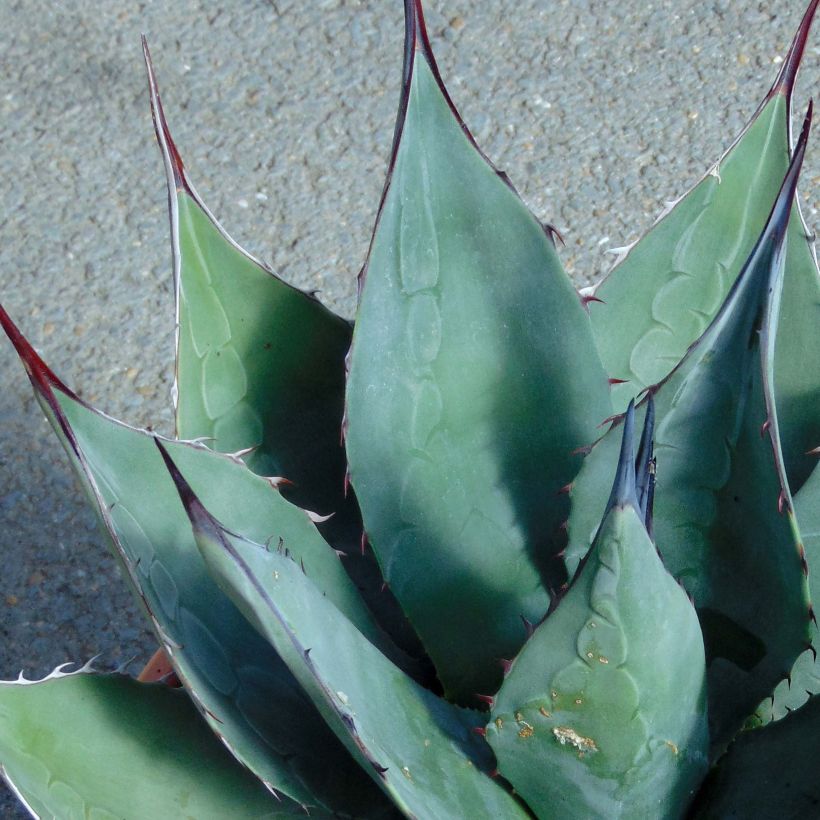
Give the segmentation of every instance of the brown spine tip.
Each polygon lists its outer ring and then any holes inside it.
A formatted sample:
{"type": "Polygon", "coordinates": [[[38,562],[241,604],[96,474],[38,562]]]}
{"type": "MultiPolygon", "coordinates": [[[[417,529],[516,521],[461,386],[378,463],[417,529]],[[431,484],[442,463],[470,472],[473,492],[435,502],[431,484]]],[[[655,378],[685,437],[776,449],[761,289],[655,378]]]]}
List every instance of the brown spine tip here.
{"type": "Polygon", "coordinates": [[[191,194],[182,159],[171,135],[164,112],[157,84],[156,75],[145,35],[142,35],[141,39],[145,64],[147,72],[152,118],[157,139],[165,159],[170,182],[172,178],[175,188],[191,194]]]}
{"type": "Polygon", "coordinates": [[[582,305],[587,312],[589,312],[589,303],[598,303],[605,304],[604,300],[598,297],[593,294],[584,294],[578,293],[582,305]]]}
{"type": "Polygon", "coordinates": [[[27,339],[12,320],[2,305],[0,305],[0,325],[13,345],[31,380],[40,393],[47,397],[51,395],[52,388],[56,387],[73,398],[78,398],[53,372],[37,353],[27,339]]]}
{"type": "Polygon", "coordinates": [[[804,546],[801,542],[798,546],[798,550],[799,558],[801,565],[801,569],[805,577],[809,577],[809,567],[804,546]]]}
{"type": "Polygon", "coordinates": [[[622,420],[625,414],[622,413],[610,415],[597,425],[598,428],[604,427],[605,425],[622,420]]]}
{"type": "MultiPolygon", "coordinates": [[[[553,224],[546,222],[542,222],[541,225],[543,230],[553,244],[554,246],[556,243],[556,239],[560,242],[563,247],[566,247],[566,243],[562,234],[553,224]]],[[[507,178],[508,184],[510,184],[508,179],[507,178]]]]}
{"type": "Polygon", "coordinates": [[[761,425],[760,432],[760,436],[762,439],[769,430],[771,426],[771,419],[769,418],[761,425]]]}
{"type": "Polygon", "coordinates": [[[500,658],[499,663],[503,671],[504,677],[508,676],[513,665],[513,661],[508,659],[500,658]]]}
{"type": "Polygon", "coordinates": [[[802,60],[811,26],[820,0],[811,0],[788,50],[778,75],[767,96],[768,100],[779,94],[785,96],[790,106],[797,74],[802,60]]]}
{"type": "Polygon", "coordinates": [[[487,704],[491,709],[494,705],[494,697],[490,695],[476,694],[475,697],[478,701],[487,704]]]}
{"type": "Polygon", "coordinates": [[[486,737],[486,728],[484,727],[478,726],[473,728],[473,732],[478,735],[482,737],[486,737]]]}
{"type": "Polygon", "coordinates": [[[608,380],[609,385],[615,385],[628,383],[630,379],[623,379],[610,377],[608,380]]]}

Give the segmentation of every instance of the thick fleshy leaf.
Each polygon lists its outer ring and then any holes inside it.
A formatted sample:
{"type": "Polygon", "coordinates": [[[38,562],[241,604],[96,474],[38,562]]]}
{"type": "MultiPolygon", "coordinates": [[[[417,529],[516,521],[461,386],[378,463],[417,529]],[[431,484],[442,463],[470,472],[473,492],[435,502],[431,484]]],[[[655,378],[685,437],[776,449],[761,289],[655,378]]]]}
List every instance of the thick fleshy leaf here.
{"type": "Polygon", "coordinates": [[[165,163],[168,186],[177,312],[177,351],[175,392],[177,435],[183,439],[198,439],[222,452],[241,452],[250,469],[265,476],[285,476],[289,482],[280,488],[284,496],[298,505],[332,516],[323,533],[333,546],[347,554],[345,565],[376,614],[403,647],[421,653],[416,640],[390,594],[381,593],[382,582],[372,553],[359,551],[363,529],[354,494],[345,492],[346,459],[340,440],[344,401],[345,357],[350,345],[352,326],[325,308],[315,297],[287,284],[230,238],[196,192],[171,135],[160,98],[150,54],[143,40],[155,130],[165,163]]]}
{"type": "Polygon", "coordinates": [[[419,0],[406,0],[407,35],[404,86],[390,169],[363,279],[348,380],[346,441],[352,481],[361,505],[365,526],[387,581],[418,632],[450,697],[470,702],[475,692],[492,691],[501,678],[497,658],[512,656],[526,637],[520,619],[540,620],[549,605],[544,580],[564,570],[551,558],[563,547],[560,525],[567,515],[566,498],[556,492],[571,479],[579,463],[572,449],[586,442],[609,411],[608,389],[582,305],[562,269],[549,236],[505,180],[480,153],[460,120],[442,84],[427,39],[419,0]]]}
{"type": "Polygon", "coordinates": [[[217,582],[280,654],[347,749],[408,817],[430,818],[463,817],[523,818],[529,815],[501,785],[488,776],[494,762],[489,747],[474,731],[483,721],[483,714],[450,704],[417,684],[389,661],[319,589],[304,570],[282,550],[252,543],[227,531],[209,514],[166,452],[167,465],[189,515],[201,554],[217,582]]]}
{"type": "MultiPolygon", "coordinates": [[[[817,651],[820,646],[820,631],[814,621],[811,630],[812,647],[804,652],[797,660],[791,670],[789,677],[778,685],[772,697],[765,700],[756,711],[755,717],[762,723],[778,720],[804,704],[811,696],[820,694],[820,661],[817,651]]],[[[820,588],[820,469],[816,468],[794,499],[795,512],[805,550],[809,572],[809,587],[816,595],[820,588]]]]}
{"type": "Polygon", "coordinates": [[[820,697],[813,697],[800,709],[782,720],[763,728],[743,732],[733,744],[706,781],[696,803],[694,817],[701,820],[806,820],[820,816],[820,697]]]}
{"type": "MultiPolygon", "coordinates": [[[[359,773],[280,658],[255,631],[211,579],[201,559],[185,514],[150,433],[127,427],[83,404],[44,364],[0,308],[0,319],[27,369],[37,397],[64,446],[133,589],[149,613],[154,628],[177,673],[212,726],[241,761],[269,785],[300,802],[352,814],[366,813],[384,799],[359,773]]],[[[167,442],[175,457],[188,472],[198,490],[236,531],[260,540],[282,541],[292,555],[309,569],[322,591],[379,644],[388,647],[335,554],[317,532],[307,513],[284,500],[268,481],[252,473],[240,461],[185,442],[167,442]]]]}
{"type": "Polygon", "coordinates": [[[173,820],[184,817],[211,820],[237,819],[258,820],[306,815],[299,803],[274,797],[248,770],[239,765],[210,731],[183,692],[158,684],[141,684],[123,675],[82,672],[69,674],[59,671],[43,681],[0,682],[0,772],[34,817],[79,820],[102,818],[173,820]]]}
{"type": "Polygon", "coordinates": [[[147,45],[143,41],[156,134],[164,158],[168,182],[177,312],[176,410],[178,437],[202,440],[224,453],[252,449],[245,459],[252,470],[266,476],[286,476],[295,484],[285,492],[297,503],[328,513],[343,510],[344,453],[339,443],[344,399],[344,358],[350,345],[351,325],[324,307],[315,297],[287,284],[230,238],[196,193],[167,125],[147,45]]]}
{"type": "MultiPolygon", "coordinates": [[[[791,99],[793,86],[817,4],[812,0],[774,84],[743,133],[697,185],[669,207],[643,237],[627,249],[608,275],[592,291],[603,303],[591,303],[591,319],[601,357],[609,376],[627,381],[612,388],[615,411],[623,411],[629,398],[663,378],[712,321],[760,234],[789,163],[791,99]]],[[[786,469],[794,492],[807,477],[813,465],[803,454],[820,442],[820,416],[813,411],[820,401],[820,336],[815,332],[820,322],[820,285],[812,240],[796,208],[789,223],[780,330],[776,352],[775,385],[786,469]]]]}
{"type": "MultiPolygon", "coordinates": [[[[710,723],[712,739],[720,748],[785,675],[808,642],[809,610],[804,557],[782,461],[772,389],[772,358],[783,265],[783,247],[793,194],[805,149],[811,114],[810,108],[795,155],[765,229],[715,320],[666,379],[650,388],[655,402],[658,491],[655,497],[654,524],[658,545],[668,568],[694,598],[704,632],[709,670],[710,723]]],[[[572,572],[594,536],[597,511],[605,492],[605,478],[617,458],[618,420],[591,450],[573,487],[568,562],[572,572]]]]}
{"type": "Polygon", "coordinates": [[[633,440],[634,414],[629,406],[615,485],[599,532],[586,560],[553,613],[539,626],[512,665],[494,703],[486,736],[498,759],[499,770],[539,817],[613,820],[622,817],[674,818],[683,815],[708,767],[705,659],[703,642],[696,612],[682,589],[664,567],[644,524],[645,511],[637,497],[633,440]]]}

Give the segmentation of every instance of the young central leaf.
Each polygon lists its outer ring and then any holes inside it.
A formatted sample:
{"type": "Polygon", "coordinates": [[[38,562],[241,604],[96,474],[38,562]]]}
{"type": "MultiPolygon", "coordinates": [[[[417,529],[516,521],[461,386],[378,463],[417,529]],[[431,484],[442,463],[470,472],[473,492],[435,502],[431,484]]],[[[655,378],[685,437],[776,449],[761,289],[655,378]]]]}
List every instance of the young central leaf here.
{"type": "Polygon", "coordinates": [[[704,647],[696,613],[684,592],[665,569],[648,534],[636,490],[630,407],[615,487],[599,533],[586,560],[555,612],[538,628],[515,661],[497,697],[486,735],[498,758],[499,770],[539,817],[582,818],[674,818],[682,815],[707,767],[707,733],[704,647]]]}
{"type": "MultiPolygon", "coordinates": [[[[694,598],[703,629],[709,667],[710,727],[717,750],[732,738],[750,712],[783,679],[809,640],[809,610],[803,551],[792,508],[779,437],[779,421],[773,397],[773,358],[788,222],[811,119],[810,109],[793,159],[760,238],[713,322],[666,378],[652,387],[657,421],[655,449],[659,484],[654,523],[660,549],[670,570],[694,598]]],[[[566,553],[570,572],[586,551],[597,523],[592,500],[599,494],[618,445],[615,425],[592,449],[572,489],[573,512],[569,523],[570,545],[566,553]]]]}
{"type": "Polygon", "coordinates": [[[609,409],[607,383],[595,351],[588,320],[543,228],[470,140],[440,84],[417,11],[408,15],[409,65],[392,169],[371,248],[353,342],[347,395],[349,464],[367,531],[387,581],[419,633],[450,696],[463,701],[493,689],[500,677],[499,658],[512,656],[525,638],[520,617],[538,621],[549,606],[544,578],[554,566],[567,500],[556,492],[571,479],[578,464],[572,450],[588,442],[609,409]]]}

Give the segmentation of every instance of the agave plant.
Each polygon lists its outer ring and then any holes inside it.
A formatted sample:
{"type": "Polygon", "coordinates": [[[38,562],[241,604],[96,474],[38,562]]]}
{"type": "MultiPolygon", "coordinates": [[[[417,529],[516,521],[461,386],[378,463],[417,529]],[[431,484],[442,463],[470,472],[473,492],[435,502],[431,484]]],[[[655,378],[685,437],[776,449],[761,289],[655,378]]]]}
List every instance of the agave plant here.
{"type": "Polygon", "coordinates": [[[811,238],[793,201],[811,124],[811,105],[794,146],[790,131],[792,90],[818,0],[812,0],[774,83],[745,130],[698,184],[670,207],[597,286],[577,293],[561,268],[552,227],[539,223],[474,142],[445,89],[432,53],[419,0],[407,0],[403,88],[386,182],[359,291],[355,326],[281,280],[232,241],[197,194],[166,122],[147,46],[145,52],[154,122],[168,177],[177,308],[174,440],[128,426],[90,407],[51,371],[2,308],[0,319],[157,636],[160,649],[141,675],[61,667],[43,680],[0,683],[0,773],[37,817],[254,818],[290,815],[423,818],[810,817],[820,813],[820,668],[808,580],[820,561],[820,479],[812,453],[820,442],[820,283],[811,238]]]}

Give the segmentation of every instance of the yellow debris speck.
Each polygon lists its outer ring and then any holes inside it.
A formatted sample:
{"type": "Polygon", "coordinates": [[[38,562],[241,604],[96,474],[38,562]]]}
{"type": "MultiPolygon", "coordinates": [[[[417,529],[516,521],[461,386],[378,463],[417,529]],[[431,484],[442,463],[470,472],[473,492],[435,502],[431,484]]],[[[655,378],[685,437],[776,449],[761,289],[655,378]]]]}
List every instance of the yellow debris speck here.
{"type": "Polygon", "coordinates": [[[412,780],[412,776],[410,771],[408,767],[404,766],[401,770],[404,775],[408,780],[412,780]]]}
{"type": "Polygon", "coordinates": [[[552,699],[557,699],[558,695],[558,694],[554,689],[552,692],[551,690],[551,695],[552,699]]]}
{"type": "Polygon", "coordinates": [[[677,745],[671,741],[666,740],[668,741],[664,741],[667,746],[672,750],[673,754],[677,756],[679,753],[679,749],[677,745]]]}
{"type": "Polygon", "coordinates": [[[581,752],[598,752],[598,746],[592,738],[582,736],[570,727],[562,726],[553,728],[553,734],[557,741],[562,745],[570,744],[581,752]]]}
{"type": "Polygon", "coordinates": [[[600,656],[598,659],[601,664],[607,664],[610,662],[609,661],[606,657],[600,656]]]}
{"type": "Polygon", "coordinates": [[[495,720],[495,724],[498,730],[501,730],[503,727],[503,721],[501,717],[497,717],[495,720]]]}
{"type": "Polygon", "coordinates": [[[274,571],[273,574],[274,580],[278,580],[279,578],[279,573],[278,571],[274,571]]]}
{"type": "Polygon", "coordinates": [[[551,713],[544,707],[542,705],[539,709],[540,714],[545,717],[551,717],[551,713]]]}
{"type": "Polygon", "coordinates": [[[587,652],[586,655],[587,658],[591,659],[594,657],[594,653],[592,652],[587,652]]]}
{"type": "Polygon", "coordinates": [[[518,736],[523,739],[529,738],[534,734],[534,730],[533,726],[521,720],[522,726],[518,733],[518,736]]]}
{"type": "Polygon", "coordinates": [[[514,719],[518,722],[524,721],[523,720],[523,716],[521,712],[517,710],[514,714],[514,719]]]}
{"type": "Polygon", "coordinates": [[[584,701],[580,698],[576,698],[573,702],[577,705],[581,705],[583,702],[584,701]]]}

